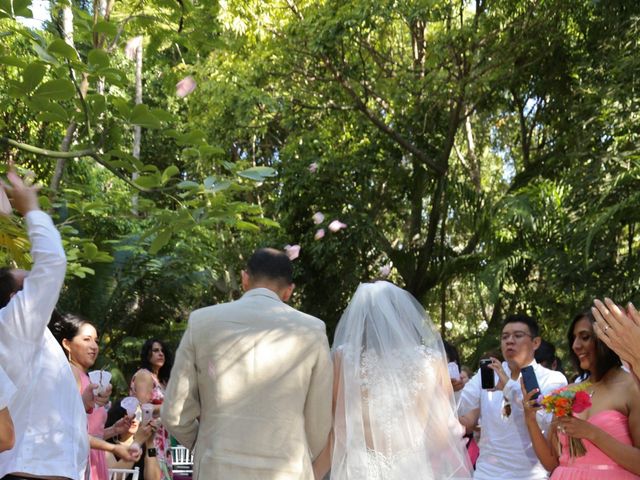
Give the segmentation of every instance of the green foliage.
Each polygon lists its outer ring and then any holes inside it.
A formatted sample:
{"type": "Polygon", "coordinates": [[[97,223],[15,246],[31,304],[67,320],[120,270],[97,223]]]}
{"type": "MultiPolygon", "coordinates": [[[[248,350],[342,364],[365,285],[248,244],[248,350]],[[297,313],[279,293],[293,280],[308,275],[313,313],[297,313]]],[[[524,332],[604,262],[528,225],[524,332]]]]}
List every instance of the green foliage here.
{"type": "MultiPolygon", "coordinates": [[[[609,295],[621,301],[634,298],[639,284],[638,239],[638,16],[638,2],[544,1],[455,2],[436,0],[400,2],[359,0],[315,2],[248,1],[116,2],[107,16],[74,6],[74,44],[64,42],[58,9],[46,31],[29,30],[15,21],[16,8],[26,13],[29,2],[0,2],[0,73],[0,119],[5,159],[13,158],[48,186],[43,205],[55,213],[70,260],[70,277],[61,302],[65,309],[79,310],[95,320],[103,334],[105,359],[129,373],[144,336],[156,334],[176,343],[192,308],[239,296],[238,274],[248,253],[258,245],[302,245],[297,262],[295,304],[326,321],[331,332],[358,283],[377,278],[390,265],[390,279],[411,291],[427,308],[445,336],[460,346],[467,361],[494,347],[505,314],[526,310],[540,319],[545,337],[560,344],[568,320],[597,296],[609,295]],[[135,102],[135,68],[122,52],[127,40],[143,34],[142,105],[135,102]],[[186,99],[175,96],[175,84],[188,75],[198,84],[186,99]],[[134,125],[142,128],[140,154],[133,156],[134,125]],[[62,157],[70,149],[59,184],[54,181],[60,164],[48,159],[62,157]],[[348,227],[332,233],[327,226],[336,219],[348,227]],[[323,212],[325,220],[315,225],[314,213],[323,212]]],[[[0,245],[21,266],[29,262],[19,224],[4,221],[0,245]]]]}

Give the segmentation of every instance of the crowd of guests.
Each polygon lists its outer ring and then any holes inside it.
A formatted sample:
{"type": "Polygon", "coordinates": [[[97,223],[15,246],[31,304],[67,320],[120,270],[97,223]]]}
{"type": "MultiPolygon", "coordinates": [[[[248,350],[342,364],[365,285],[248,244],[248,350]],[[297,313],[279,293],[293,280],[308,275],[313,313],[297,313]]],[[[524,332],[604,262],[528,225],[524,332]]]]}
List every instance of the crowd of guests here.
{"type": "Polygon", "coordinates": [[[360,284],[343,315],[330,350],[323,322],[287,305],[294,288],[291,262],[284,252],[262,248],[252,255],[242,273],[243,298],[192,312],[174,362],[169,347],[159,339],[149,339],[142,347],[139,370],[131,377],[129,398],[111,400],[111,387],[89,377],[99,354],[98,332],[89,319],[55,311],[67,264],[60,238],[49,216],[38,209],[37,189],[24,183],[12,169],[0,187],[0,213],[8,215],[14,210],[24,216],[34,264],[30,272],[0,268],[0,480],[41,478],[107,480],[109,468],[139,468],[141,480],[171,480],[170,435],[195,452],[194,478],[255,479],[492,479],[640,479],[640,314],[631,303],[625,309],[608,299],[577,315],[568,327],[567,344],[579,388],[588,398],[582,411],[556,416],[541,407],[540,399],[569,385],[553,345],[542,341],[537,321],[525,314],[507,316],[500,332],[500,353],[487,354],[483,373],[461,365],[455,348],[443,341],[421,305],[407,292],[386,281],[360,284]],[[585,450],[577,453],[573,447],[578,439],[585,450]],[[536,387],[527,387],[522,378],[533,379],[536,387]]]}

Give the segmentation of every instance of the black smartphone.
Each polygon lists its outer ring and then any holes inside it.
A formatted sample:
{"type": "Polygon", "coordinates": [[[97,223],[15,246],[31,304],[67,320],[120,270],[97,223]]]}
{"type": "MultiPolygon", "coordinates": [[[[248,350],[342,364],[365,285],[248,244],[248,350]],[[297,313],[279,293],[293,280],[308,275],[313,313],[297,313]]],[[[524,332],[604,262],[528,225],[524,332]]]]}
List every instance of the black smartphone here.
{"type": "Polygon", "coordinates": [[[538,389],[538,392],[531,399],[537,399],[540,394],[539,389],[539,385],[533,368],[530,364],[529,366],[522,368],[521,371],[523,381],[526,392],[530,392],[533,390],[538,389]]]}
{"type": "Polygon", "coordinates": [[[491,389],[495,388],[495,383],[494,370],[488,366],[492,363],[492,359],[481,359],[479,363],[480,363],[481,382],[482,389],[491,389]]]}

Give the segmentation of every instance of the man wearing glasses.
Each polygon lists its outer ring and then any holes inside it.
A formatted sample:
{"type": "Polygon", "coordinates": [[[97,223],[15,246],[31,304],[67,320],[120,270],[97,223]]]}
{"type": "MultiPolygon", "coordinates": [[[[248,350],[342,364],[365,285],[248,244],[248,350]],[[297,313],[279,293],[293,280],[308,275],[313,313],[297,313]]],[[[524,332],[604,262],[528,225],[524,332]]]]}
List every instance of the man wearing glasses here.
{"type": "MultiPolygon", "coordinates": [[[[520,383],[521,371],[526,366],[532,365],[542,396],[555,389],[566,385],[567,381],[562,373],[550,370],[537,363],[534,358],[534,354],[541,341],[537,321],[526,315],[510,315],[504,322],[501,337],[501,350],[505,361],[501,362],[493,357],[489,366],[493,370],[495,389],[482,389],[481,374],[477,374],[467,383],[462,391],[459,406],[460,421],[469,431],[481,420],[481,437],[479,445],[480,451],[473,479],[481,480],[540,480],[548,478],[548,473],[537,459],[526,427],[522,402],[522,392],[520,383]]],[[[546,433],[552,418],[551,414],[547,414],[540,409],[537,413],[537,419],[542,431],[546,433]]]]}

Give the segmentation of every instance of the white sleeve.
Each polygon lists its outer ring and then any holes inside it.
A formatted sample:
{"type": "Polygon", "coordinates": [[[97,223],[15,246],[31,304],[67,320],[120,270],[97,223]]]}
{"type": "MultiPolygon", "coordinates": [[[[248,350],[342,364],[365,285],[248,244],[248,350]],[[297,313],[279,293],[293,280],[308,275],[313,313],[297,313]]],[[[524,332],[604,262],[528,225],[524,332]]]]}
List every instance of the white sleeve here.
{"type": "Polygon", "coordinates": [[[469,380],[461,391],[458,403],[458,415],[462,416],[475,409],[480,408],[480,399],[482,391],[481,384],[481,377],[479,369],[474,376],[469,380]]]}
{"type": "Polygon", "coordinates": [[[15,393],[16,393],[16,389],[13,383],[6,374],[4,370],[0,366],[0,410],[1,410],[7,407],[15,393]]]}
{"type": "Polygon", "coordinates": [[[25,279],[22,290],[16,293],[5,307],[0,310],[0,363],[14,384],[19,385],[18,379],[26,366],[31,363],[41,344],[43,337],[63,284],[66,270],[66,259],[60,236],[49,216],[42,211],[36,210],[28,213],[25,218],[31,245],[31,255],[33,259],[33,267],[25,279]]]}

